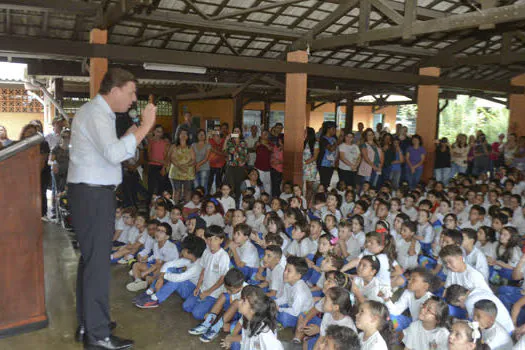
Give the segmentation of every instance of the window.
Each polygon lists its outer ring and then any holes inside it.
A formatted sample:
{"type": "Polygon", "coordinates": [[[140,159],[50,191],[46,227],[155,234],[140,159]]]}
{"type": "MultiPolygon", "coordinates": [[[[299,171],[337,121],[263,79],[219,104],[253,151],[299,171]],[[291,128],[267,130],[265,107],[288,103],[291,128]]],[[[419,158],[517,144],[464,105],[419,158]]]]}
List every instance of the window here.
{"type": "MultiPolygon", "coordinates": [[[[167,99],[159,99],[155,101],[157,109],[157,116],[167,116],[171,117],[172,115],[172,105],[171,100],[167,99]]],[[[148,103],[150,101],[146,100],[137,100],[137,102],[138,112],[141,113],[142,111],[148,103]]]]}
{"type": "Polygon", "coordinates": [[[373,114],[373,130],[376,130],[377,124],[381,123],[384,124],[384,114],[373,114]]]}
{"type": "Polygon", "coordinates": [[[285,112],[283,111],[271,111],[270,114],[269,126],[270,130],[276,123],[282,123],[284,127],[285,125],[285,112]]]}
{"type": "Polygon", "coordinates": [[[326,122],[330,122],[328,121],[335,122],[336,122],[336,117],[335,113],[331,112],[324,112],[324,116],[323,121],[326,122]]]}
{"type": "Polygon", "coordinates": [[[346,122],[346,114],[342,112],[341,106],[340,105],[337,109],[337,117],[335,113],[336,112],[325,112],[324,115],[324,121],[331,121],[336,123],[338,128],[340,129],[344,129],[346,122]]]}

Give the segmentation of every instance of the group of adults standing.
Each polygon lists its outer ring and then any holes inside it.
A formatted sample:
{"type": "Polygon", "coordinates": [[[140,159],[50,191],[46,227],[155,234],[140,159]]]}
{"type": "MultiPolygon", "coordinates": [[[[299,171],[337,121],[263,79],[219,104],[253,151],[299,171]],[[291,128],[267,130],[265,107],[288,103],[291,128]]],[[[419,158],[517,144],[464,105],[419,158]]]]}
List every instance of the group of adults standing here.
{"type": "Polygon", "coordinates": [[[418,135],[408,136],[408,129],[400,124],[396,124],[396,131],[393,135],[379,123],[375,131],[370,128],[365,129],[363,123],[358,123],[358,130],[354,132],[350,130],[339,130],[338,136],[335,122],[324,122],[318,136],[313,129],[308,127],[305,133],[305,137],[303,157],[304,165],[304,177],[306,184],[307,196],[310,196],[319,173],[319,182],[325,189],[330,185],[334,171],[337,169],[340,181],[352,186],[368,181],[373,186],[377,186],[386,181],[391,181],[394,187],[398,187],[401,179],[406,179],[412,188],[416,186],[420,180],[426,156],[426,151],[422,144],[422,138],[418,135]]]}
{"type": "Polygon", "coordinates": [[[283,126],[278,122],[272,129],[259,131],[258,126],[252,126],[249,135],[245,137],[241,128],[235,126],[230,132],[228,123],[222,123],[221,126],[209,132],[203,129],[197,129],[192,123],[192,115],[188,111],[184,116],[184,122],[179,125],[174,135],[174,142],[171,143],[162,126],[157,124],[147,142],[148,166],[148,188],[151,194],[160,194],[166,190],[171,190],[174,202],[189,201],[193,189],[202,188],[205,194],[220,190],[223,183],[229,184],[233,191],[233,195],[239,198],[242,186],[247,177],[247,169],[257,169],[255,182],[260,184],[264,191],[279,196],[281,187],[283,160],[282,154],[284,141],[282,133],[283,126]]]}

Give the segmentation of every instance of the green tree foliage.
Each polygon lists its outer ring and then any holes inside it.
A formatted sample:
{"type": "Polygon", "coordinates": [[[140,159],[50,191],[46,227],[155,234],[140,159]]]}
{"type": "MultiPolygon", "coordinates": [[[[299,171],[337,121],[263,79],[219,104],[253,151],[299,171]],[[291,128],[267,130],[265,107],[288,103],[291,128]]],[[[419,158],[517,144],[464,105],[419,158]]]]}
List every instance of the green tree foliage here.
{"type": "MultiPolygon", "coordinates": [[[[497,136],[501,133],[507,133],[509,118],[509,111],[502,105],[493,104],[489,107],[485,107],[481,100],[475,97],[461,95],[455,100],[448,100],[448,103],[440,115],[439,126],[439,138],[447,137],[452,144],[455,141],[457,134],[462,133],[469,135],[473,135],[478,130],[483,130],[486,135],[489,142],[493,142],[497,140],[497,136]]],[[[398,107],[397,118],[397,122],[409,127],[409,132],[414,134],[417,121],[417,105],[402,105],[398,107]]],[[[440,100],[440,109],[446,104],[446,100],[440,100]]]]}
{"type": "MultiPolygon", "coordinates": [[[[496,105],[489,107],[484,107],[482,103],[477,103],[479,98],[460,95],[456,100],[449,100],[448,104],[440,114],[439,127],[439,137],[446,137],[453,143],[458,133],[463,133],[467,135],[473,135],[478,130],[482,130],[486,135],[489,142],[493,142],[497,140],[498,134],[507,132],[509,116],[508,110],[503,106],[496,105]]],[[[444,101],[440,101],[440,106],[443,106],[444,101]]]]}

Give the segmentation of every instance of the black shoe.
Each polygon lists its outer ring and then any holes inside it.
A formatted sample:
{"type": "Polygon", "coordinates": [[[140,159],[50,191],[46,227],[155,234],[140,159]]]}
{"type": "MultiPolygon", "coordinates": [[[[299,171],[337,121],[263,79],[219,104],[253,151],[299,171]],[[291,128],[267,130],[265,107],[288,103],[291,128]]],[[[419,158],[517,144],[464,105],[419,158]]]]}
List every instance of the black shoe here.
{"type": "Polygon", "coordinates": [[[133,347],[134,341],[117,337],[112,335],[112,336],[106,338],[102,340],[87,340],[85,344],[84,349],[94,350],[96,349],[119,350],[129,349],[133,347]]]}
{"type": "MultiPolygon", "coordinates": [[[[83,326],[79,326],[76,331],[75,336],[75,341],[79,343],[83,343],[86,338],[86,334],[85,329],[83,326]]],[[[116,328],[117,324],[115,321],[111,321],[109,324],[109,328],[111,332],[112,331],[116,328]]]]}

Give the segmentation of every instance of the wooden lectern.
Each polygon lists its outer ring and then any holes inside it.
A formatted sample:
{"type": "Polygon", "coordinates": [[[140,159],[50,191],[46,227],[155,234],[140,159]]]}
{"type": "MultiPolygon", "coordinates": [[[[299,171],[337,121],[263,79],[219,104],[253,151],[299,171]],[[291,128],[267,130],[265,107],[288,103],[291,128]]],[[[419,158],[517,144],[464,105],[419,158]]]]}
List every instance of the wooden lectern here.
{"type": "Polygon", "coordinates": [[[45,306],[44,268],[43,251],[43,227],[41,219],[40,158],[40,143],[44,140],[40,134],[32,137],[0,150],[0,215],[2,219],[0,225],[0,338],[46,327],[48,323],[45,306]]]}

